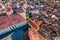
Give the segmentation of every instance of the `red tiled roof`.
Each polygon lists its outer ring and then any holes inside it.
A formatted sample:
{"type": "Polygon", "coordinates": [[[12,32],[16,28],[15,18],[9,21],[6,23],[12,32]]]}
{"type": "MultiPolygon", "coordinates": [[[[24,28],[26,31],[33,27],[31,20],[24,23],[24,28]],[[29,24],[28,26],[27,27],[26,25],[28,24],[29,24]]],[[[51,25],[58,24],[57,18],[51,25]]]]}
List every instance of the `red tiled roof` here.
{"type": "Polygon", "coordinates": [[[60,27],[56,32],[59,34],[60,34],[60,27]]]}
{"type": "Polygon", "coordinates": [[[42,21],[37,21],[37,19],[34,23],[34,20],[29,20],[29,23],[35,28],[39,27],[42,23],[42,21]]]}
{"type": "Polygon", "coordinates": [[[53,12],[58,12],[58,9],[54,9],[53,12]]]}
{"type": "Polygon", "coordinates": [[[30,20],[29,22],[33,27],[37,29],[37,25],[36,25],[30,20]]]}
{"type": "Polygon", "coordinates": [[[0,8],[0,12],[2,9],[3,8],[0,8]]]}
{"type": "Polygon", "coordinates": [[[44,38],[40,37],[42,36],[32,30],[30,28],[28,31],[28,35],[30,40],[44,40],[44,38]]]}
{"type": "Polygon", "coordinates": [[[35,14],[38,13],[38,10],[34,9],[29,11],[34,14],[35,12],[35,14]]]}
{"type": "Polygon", "coordinates": [[[56,25],[53,25],[52,29],[53,27],[55,30],[60,28],[56,25]]]}
{"type": "Polygon", "coordinates": [[[49,26],[45,26],[45,25],[40,28],[42,28],[48,32],[51,33],[53,31],[49,28],[47,27],[49,26]]]}
{"type": "Polygon", "coordinates": [[[55,40],[60,40],[60,37],[56,37],[55,40]]]}
{"type": "Polygon", "coordinates": [[[13,10],[9,8],[8,8],[6,12],[7,15],[12,15],[13,14],[13,10]]]}
{"type": "Polygon", "coordinates": [[[37,25],[41,25],[42,23],[42,21],[40,21],[36,22],[37,25]]]}
{"type": "Polygon", "coordinates": [[[21,16],[17,15],[11,15],[13,16],[6,17],[6,18],[1,20],[0,23],[0,29],[3,29],[10,26],[18,23],[19,22],[23,22],[24,20],[21,16]]]}
{"type": "Polygon", "coordinates": [[[44,14],[46,16],[47,16],[49,15],[45,12],[47,11],[41,11],[43,15],[44,14]]]}
{"type": "Polygon", "coordinates": [[[5,16],[1,16],[0,18],[0,22],[1,21],[7,17],[5,16]]]}
{"type": "Polygon", "coordinates": [[[40,30],[39,29],[39,33],[44,37],[46,37],[46,34],[40,30]]]}
{"type": "Polygon", "coordinates": [[[25,11],[21,8],[19,8],[15,10],[17,11],[15,12],[19,13],[23,13],[25,11]]]}

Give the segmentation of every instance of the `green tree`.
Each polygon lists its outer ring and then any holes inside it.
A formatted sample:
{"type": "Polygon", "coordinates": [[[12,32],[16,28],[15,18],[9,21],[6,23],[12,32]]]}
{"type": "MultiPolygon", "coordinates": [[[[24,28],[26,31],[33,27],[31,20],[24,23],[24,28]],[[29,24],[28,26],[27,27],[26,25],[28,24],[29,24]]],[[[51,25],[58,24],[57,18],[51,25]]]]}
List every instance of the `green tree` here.
{"type": "Polygon", "coordinates": [[[29,18],[32,18],[32,13],[29,13],[29,18]]]}
{"type": "Polygon", "coordinates": [[[39,15],[37,19],[40,20],[42,20],[41,16],[39,15]]]}
{"type": "Polygon", "coordinates": [[[52,27],[52,24],[48,24],[49,27],[52,27]]]}
{"type": "Polygon", "coordinates": [[[24,28],[23,30],[25,33],[28,29],[29,28],[24,28]]]}
{"type": "Polygon", "coordinates": [[[38,2],[36,2],[36,5],[38,5],[38,2]]]}

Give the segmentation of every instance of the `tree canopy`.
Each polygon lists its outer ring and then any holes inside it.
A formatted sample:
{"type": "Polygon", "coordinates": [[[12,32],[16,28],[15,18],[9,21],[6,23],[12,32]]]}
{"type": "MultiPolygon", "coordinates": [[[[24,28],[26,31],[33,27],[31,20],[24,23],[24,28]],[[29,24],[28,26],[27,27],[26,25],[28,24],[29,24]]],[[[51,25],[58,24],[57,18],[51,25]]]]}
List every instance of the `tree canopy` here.
{"type": "Polygon", "coordinates": [[[29,18],[32,18],[32,13],[29,13],[29,18]]]}

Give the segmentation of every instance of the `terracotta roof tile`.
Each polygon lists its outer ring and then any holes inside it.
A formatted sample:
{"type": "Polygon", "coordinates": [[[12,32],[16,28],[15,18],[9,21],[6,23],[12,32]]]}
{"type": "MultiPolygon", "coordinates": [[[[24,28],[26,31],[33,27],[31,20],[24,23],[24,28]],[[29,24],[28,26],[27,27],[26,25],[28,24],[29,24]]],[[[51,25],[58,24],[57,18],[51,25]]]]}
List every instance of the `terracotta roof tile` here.
{"type": "Polygon", "coordinates": [[[1,26],[0,30],[10,26],[18,23],[18,22],[22,22],[25,21],[24,18],[23,18],[19,15],[11,15],[13,16],[6,17],[6,18],[1,20],[0,23],[0,28],[1,26]]]}

